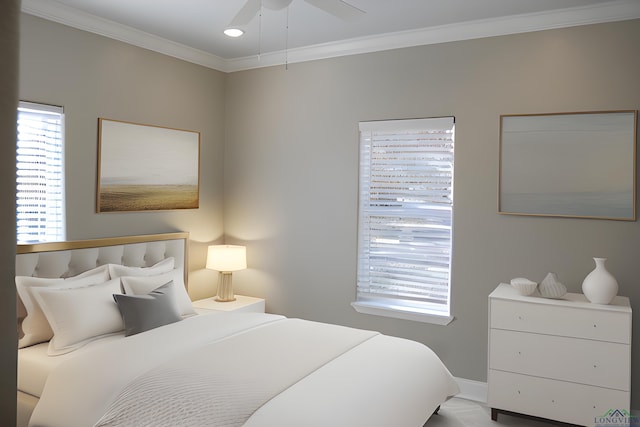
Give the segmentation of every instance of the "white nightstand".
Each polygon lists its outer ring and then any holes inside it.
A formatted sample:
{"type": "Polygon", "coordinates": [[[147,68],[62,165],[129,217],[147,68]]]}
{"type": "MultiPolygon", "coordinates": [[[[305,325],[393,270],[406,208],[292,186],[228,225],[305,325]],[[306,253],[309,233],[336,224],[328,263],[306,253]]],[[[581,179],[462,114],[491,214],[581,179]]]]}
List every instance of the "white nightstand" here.
{"type": "Polygon", "coordinates": [[[249,297],[250,296],[235,295],[236,301],[222,302],[216,301],[214,297],[193,301],[193,306],[198,309],[221,311],[233,311],[254,312],[265,313],[265,300],[261,298],[249,297]]]}

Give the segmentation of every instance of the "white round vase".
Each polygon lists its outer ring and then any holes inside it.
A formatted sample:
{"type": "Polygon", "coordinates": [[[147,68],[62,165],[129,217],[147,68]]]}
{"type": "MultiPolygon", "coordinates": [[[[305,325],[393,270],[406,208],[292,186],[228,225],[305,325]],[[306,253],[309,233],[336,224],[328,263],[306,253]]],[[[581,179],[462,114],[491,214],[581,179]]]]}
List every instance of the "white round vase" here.
{"type": "Polygon", "coordinates": [[[582,290],[585,296],[591,303],[600,304],[609,304],[617,294],[618,290],[618,283],[614,276],[606,269],[605,264],[606,258],[594,258],[596,266],[594,270],[587,275],[584,280],[582,286],[582,290]]]}

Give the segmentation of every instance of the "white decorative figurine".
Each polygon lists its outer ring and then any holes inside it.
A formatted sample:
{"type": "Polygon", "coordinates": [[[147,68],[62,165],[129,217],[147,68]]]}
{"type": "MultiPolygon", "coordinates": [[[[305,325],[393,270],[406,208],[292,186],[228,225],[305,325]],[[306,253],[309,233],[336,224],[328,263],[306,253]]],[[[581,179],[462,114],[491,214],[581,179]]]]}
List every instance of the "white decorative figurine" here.
{"type": "Polygon", "coordinates": [[[554,299],[558,299],[563,297],[567,293],[567,289],[565,285],[558,281],[557,273],[549,272],[543,280],[538,286],[538,290],[542,297],[554,299]]]}

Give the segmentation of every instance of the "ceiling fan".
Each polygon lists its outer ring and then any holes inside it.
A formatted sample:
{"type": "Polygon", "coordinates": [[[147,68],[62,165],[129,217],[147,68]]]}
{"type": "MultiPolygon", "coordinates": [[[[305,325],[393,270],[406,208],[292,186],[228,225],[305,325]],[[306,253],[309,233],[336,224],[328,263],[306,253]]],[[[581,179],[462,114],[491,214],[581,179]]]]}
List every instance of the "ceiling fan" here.
{"type": "MultiPolygon", "coordinates": [[[[293,0],[247,0],[245,4],[235,16],[227,28],[241,28],[247,26],[252,19],[257,15],[262,7],[274,10],[280,10],[288,7],[293,0]]],[[[346,21],[353,21],[365,13],[365,12],[341,0],[303,0],[308,3],[328,13],[346,21]]]]}

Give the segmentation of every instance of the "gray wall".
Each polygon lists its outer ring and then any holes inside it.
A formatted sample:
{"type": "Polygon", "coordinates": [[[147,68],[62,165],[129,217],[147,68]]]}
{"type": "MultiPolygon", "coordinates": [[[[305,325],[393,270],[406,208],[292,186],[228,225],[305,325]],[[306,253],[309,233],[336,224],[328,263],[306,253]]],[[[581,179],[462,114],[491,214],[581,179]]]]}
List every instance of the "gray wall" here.
{"type": "MultiPolygon", "coordinates": [[[[608,266],[620,281],[620,293],[638,301],[640,224],[632,222],[503,216],[496,213],[498,170],[498,130],[500,114],[640,108],[640,21],[633,21],[443,44],[297,64],[235,73],[227,75],[23,14],[21,37],[20,99],[64,105],[67,115],[68,226],[70,239],[179,230],[191,231],[190,291],[195,298],[212,292],[213,273],[203,269],[207,243],[222,240],[247,244],[250,269],[233,274],[237,293],[267,297],[267,310],[293,316],[366,328],[415,339],[433,347],[457,377],[486,380],[487,296],[499,282],[523,275],[540,281],[548,271],[555,271],[574,293],[593,266],[592,256],[609,257],[608,266]],[[357,314],[348,304],[354,300],[357,202],[357,122],[364,120],[455,115],[457,124],[452,312],[457,319],[446,327],[357,314]],[[95,214],[95,190],[97,147],[97,116],[201,131],[201,206],[199,210],[121,214],[95,214]]],[[[636,315],[633,354],[638,354],[640,327],[636,315]]],[[[633,387],[640,388],[640,374],[634,369],[633,387]]],[[[640,398],[635,396],[633,407],[640,408],[640,398]]]]}
{"type": "MultiPolygon", "coordinates": [[[[639,222],[507,216],[497,214],[499,115],[640,108],[640,20],[441,44],[304,63],[232,73],[227,84],[225,175],[225,235],[247,244],[251,270],[234,275],[237,292],[267,297],[267,310],[287,315],[372,329],[421,341],[434,349],[457,377],[486,381],[487,297],[497,284],[521,275],[539,282],[551,270],[574,292],[581,292],[582,279],[595,267],[592,257],[608,257],[607,266],[620,282],[620,294],[630,296],[635,309],[640,298],[640,226],[639,222]],[[452,307],[456,320],[446,327],[358,314],[349,306],[355,297],[357,201],[358,121],[441,116],[456,116],[456,149],[452,307]]],[[[636,362],[640,353],[640,316],[635,315],[633,355],[636,362]]],[[[633,389],[640,390],[640,363],[634,364],[633,389]]],[[[633,407],[640,408],[640,392],[635,391],[633,407]]]]}
{"type": "Polygon", "coordinates": [[[16,424],[16,363],[17,357],[16,308],[15,302],[16,294],[13,278],[15,273],[14,265],[15,253],[15,146],[16,128],[15,123],[17,102],[19,17],[20,2],[16,0],[4,1],[0,18],[0,55],[2,62],[0,69],[0,180],[3,184],[0,189],[0,263],[0,425],[11,426],[16,424]]]}
{"type": "Polygon", "coordinates": [[[65,110],[66,134],[67,238],[71,240],[134,234],[144,234],[183,230],[191,232],[190,267],[193,271],[189,289],[191,296],[198,299],[215,291],[215,276],[212,271],[203,270],[206,256],[206,244],[223,239],[222,200],[225,74],[136,47],[28,15],[21,14],[19,99],[63,106],[65,110]],[[97,159],[97,121],[99,117],[201,132],[200,165],[200,208],[196,210],[182,210],[139,213],[96,213],[97,159]]]}

